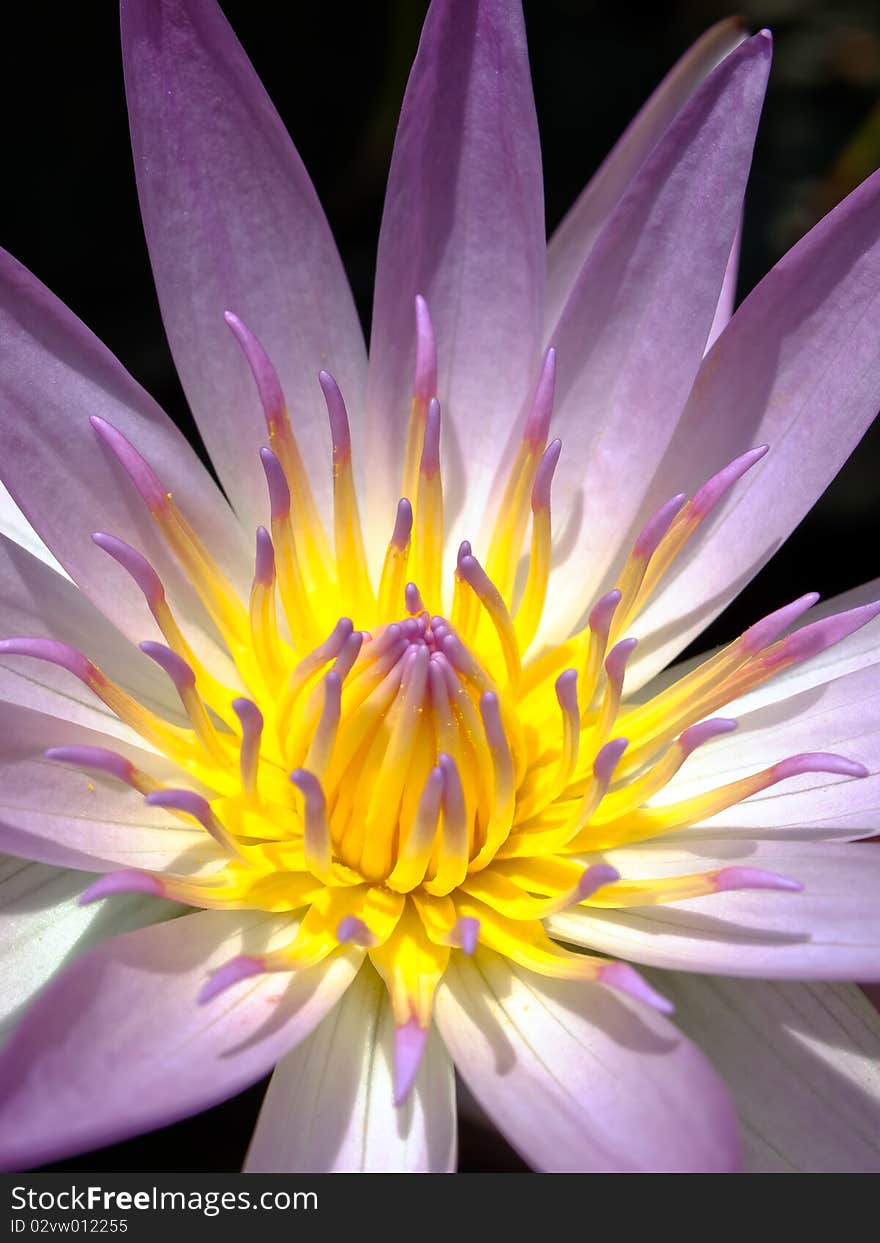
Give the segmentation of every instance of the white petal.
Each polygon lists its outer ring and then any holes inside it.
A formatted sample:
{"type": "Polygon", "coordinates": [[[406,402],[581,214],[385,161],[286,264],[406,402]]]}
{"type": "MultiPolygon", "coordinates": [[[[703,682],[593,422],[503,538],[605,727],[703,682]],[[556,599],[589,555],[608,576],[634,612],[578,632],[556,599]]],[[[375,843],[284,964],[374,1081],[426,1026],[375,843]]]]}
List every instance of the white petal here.
{"type": "Polygon", "coordinates": [[[393,1106],[392,1055],[394,1021],[386,990],[370,965],[365,965],[338,1005],[309,1038],[282,1059],[272,1077],[245,1164],[246,1172],[452,1172],[456,1162],[456,1122],[453,1066],[435,1030],[431,1032],[413,1092],[400,1110],[393,1106]]]}
{"type": "Polygon", "coordinates": [[[538,1170],[566,1172],[723,1171],[736,1168],[739,1149],[735,1120],[724,1086],[699,1051],[660,1015],[597,984],[554,981],[518,970],[499,956],[480,950],[472,961],[455,954],[436,997],[436,1016],[441,1035],[474,1096],[524,1158],[538,1170]]]}
{"type": "Polygon", "coordinates": [[[856,986],[849,984],[741,981],[729,978],[657,973],[656,984],[676,1005],[676,1021],[706,1051],[732,1091],[740,1118],[747,1169],[752,1172],[880,1172],[880,1015],[856,986]]]}
{"type": "Polygon", "coordinates": [[[17,859],[0,857],[0,1032],[4,1037],[22,1010],[69,956],[116,934],[145,926],[165,917],[177,909],[172,904],[142,895],[124,895],[100,905],[80,907],[77,900],[91,878],[86,875],[17,859]]]}
{"type": "MultiPolygon", "coordinates": [[[[0,637],[33,637],[53,639],[70,644],[95,661],[105,673],[144,703],[172,720],[182,718],[180,703],[170,679],[130,641],[124,638],[72,582],[8,539],[0,537],[0,637]]],[[[116,719],[94,693],[67,671],[31,657],[7,656],[0,658],[0,698],[56,713],[64,719],[81,719],[80,707],[85,708],[87,716],[95,720],[95,713],[106,722],[116,719]]],[[[145,616],[151,620],[145,604],[145,616]]]]}
{"type": "Polygon", "coordinates": [[[547,920],[548,930],[559,939],[648,965],[742,976],[807,979],[880,979],[880,853],[870,845],[751,841],[723,836],[695,842],[692,846],[655,844],[606,853],[607,860],[626,878],[674,876],[729,866],[759,867],[800,881],[805,887],[800,893],[745,889],[661,905],[616,910],[582,907],[547,920]]]}
{"type": "MultiPolygon", "coordinates": [[[[112,736],[32,710],[0,701],[0,849],[14,855],[60,866],[100,871],[117,868],[176,871],[190,874],[223,858],[224,854],[198,825],[184,823],[164,809],[149,807],[139,792],[112,777],[47,759],[44,753],[48,747],[74,745],[103,747],[124,756],[149,775],[172,786],[180,784],[181,774],[170,761],[112,736]]],[[[79,878],[80,891],[86,887],[88,879],[79,878]]]]}

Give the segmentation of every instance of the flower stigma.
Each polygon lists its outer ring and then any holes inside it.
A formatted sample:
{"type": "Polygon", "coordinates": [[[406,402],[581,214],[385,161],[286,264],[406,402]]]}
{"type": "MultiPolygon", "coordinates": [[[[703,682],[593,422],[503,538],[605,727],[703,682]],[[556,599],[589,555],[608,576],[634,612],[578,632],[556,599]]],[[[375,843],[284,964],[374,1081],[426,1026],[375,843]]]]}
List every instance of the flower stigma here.
{"type": "Polygon", "coordinates": [[[165,641],[140,645],[172,682],[190,726],[172,724],[132,697],[75,648],[46,639],[14,638],[0,641],[0,653],[47,659],[80,678],[118,717],[179,769],[179,782],[160,781],[112,750],[81,746],[52,747],[48,757],[128,783],[152,805],[204,832],[205,849],[194,872],[108,872],[88,888],[81,901],[143,891],[193,907],[290,913],[290,940],[264,954],[236,957],[208,978],[199,997],[204,1004],[251,975],[309,968],[342,951],[368,957],[388,988],[395,1020],[395,1101],[401,1104],[414,1082],[430,1022],[433,996],[453,953],[473,954],[481,944],[528,970],[556,978],[599,981],[665,1011],[671,1008],[629,965],[567,948],[552,938],[543,921],[575,905],[619,908],[677,901],[740,888],[800,889],[796,880],[741,865],[663,878],[621,877],[605,853],[692,825],[782,780],[807,772],[866,776],[863,766],[834,754],[810,753],[777,760],[764,770],[680,801],[654,802],[695,749],[736,727],[716,711],[771,677],[847,636],[880,611],[873,604],[789,630],[819,598],[809,593],[757,622],[734,641],[643,702],[623,700],[626,669],[637,643],[627,632],[676,559],[727,494],[768,450],[761,445],[731,462],[689,498],[675,495],[645,523],[612,589],[594,604],[584,628],[551,648],[538,640],[551,568],[551,485],[562,443],[548,439],[554,398],[555,352],[548,350],[482,561],[462,542],[451,581],[445,583],[441,408],[437,396],[437,358],[428,306],[416,299],[416,365],[400,495],[378,582],[369,573],[355,485],[348,417],[343,396],[331,374],[320,372],[332,441],[333,532],[323,526],[272,363],[248,327],[232,312],[225,317],[249,365],[265,415],[266,524],[255,533],[255,567],[249,598],[240,599],[139,449],[104,419],[91,419],[97,438],[115,456],[207,610],[234,664],[239,685],[227,686],[206,668],[178,623],[156,571],[140,552],[109,533],[95,532],[93,541],[135,581],[165,641]]]}

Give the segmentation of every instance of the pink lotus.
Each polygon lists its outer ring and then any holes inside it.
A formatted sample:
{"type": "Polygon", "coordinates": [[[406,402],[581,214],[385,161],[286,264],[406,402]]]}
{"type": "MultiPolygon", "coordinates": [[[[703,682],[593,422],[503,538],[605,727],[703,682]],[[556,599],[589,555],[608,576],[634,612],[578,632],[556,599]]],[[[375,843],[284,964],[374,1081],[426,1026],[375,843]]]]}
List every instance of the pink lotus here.
{"type": "Polygon", "coordinates": [[[878,830],[878,635],[873,585],[818,609],[813,594],[782,606],[704,661],[661,672],[770,557],[835,474],[880,407],[880,174],[868,180],[794,248],[730,318],[742,200],[770,59],[770,40],[725,23],[709,32],[662,83],[545,248],[540,156],[521,15],[512,0],[433,0],[403,105],[380,238],[369,364],[344,274],[311,184],[258,80],[213,0],[122,0],[124,58],[141,206],[165,325],[186,392],[229,504],[167,418],[78,320],[10,257],[2,259],[2,474],[12,499],[2,551],[2,758],[6,1003],[18,1021],[0,1056],[2,1158],[27,1167],[173,1121],[226,1098],[275,1068],[247,1161],[248,1170],[452,1170],[456,1160],[455,1066],[479,1104],[533,1167],[549,1170],[732,1170],[741,1164],[737,1109],[751,1169],[878,1169],[877,1015],[849,979],[880,979],[880,853],[851,843],[878,830]]]}

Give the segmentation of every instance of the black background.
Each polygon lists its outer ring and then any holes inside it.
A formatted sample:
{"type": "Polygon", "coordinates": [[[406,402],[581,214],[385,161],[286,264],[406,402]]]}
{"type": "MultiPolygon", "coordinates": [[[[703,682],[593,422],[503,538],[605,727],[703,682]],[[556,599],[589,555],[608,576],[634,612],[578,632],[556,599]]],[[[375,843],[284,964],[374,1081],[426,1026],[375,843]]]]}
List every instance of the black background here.
{"type": "MultiPolygon", "coordinates": [[[[0,213],[0,241],[73,308],[188,432],[193,430],[165,343],[140,225],[127,136],[115,5],[112,0],[6,6],[0,61],[4,173],[0,213]]],[[[426,5],[420,0],[386,0],[334,5],[261,0],[225,0],[225,10],[297,143],[331,221],[364,323],[368,327],[375,249],[396,116],[426,5]]],[[[747,201],[740,299],[806,229],[880,162],[880,5],[874,0],[829,4],[822,0],[756,0],[737,7],[753,30],[770,25],[776,39],[776,57],[747,201]]],[[[526,0],[525,9],[545,165],[548,229],[552,229],[649,92],[690,41],[732,9],[717,0],[684,0],[644,7],[579,0],[526,0]]],[[[806,521],[769,566],[713,626],[704,645],[730,637],[758,615],[811,588],[830,596],[880,574],[878,546],[880,435],[875,427],[806,521]]],[[[184,1123],[53,1168],[69,1170],[231,1170],[239,1168],[264,1089],[261,1084],[225,1105],[184,1123]]],[[[464,1129],[461,1167],[475,1171],[519,1168],[514,1155],[478,1130],[464,1129]]]]}

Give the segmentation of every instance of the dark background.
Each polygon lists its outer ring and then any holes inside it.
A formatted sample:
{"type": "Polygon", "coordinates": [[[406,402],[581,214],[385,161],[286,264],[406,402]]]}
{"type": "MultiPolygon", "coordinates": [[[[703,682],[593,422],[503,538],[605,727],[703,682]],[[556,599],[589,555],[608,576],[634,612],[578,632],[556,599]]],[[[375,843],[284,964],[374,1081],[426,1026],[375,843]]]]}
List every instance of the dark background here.
{"type": "MultiPolygon", "coordinates": [[[[734,9],[720,0],[682,0],[645,7],[588,0],[526,0],[525,8],[544,157],[548,226],[551,231],[633,114],[672,63],[708,25],[738,10],[753,29],[772,27],[777,52],[747,200],[740,299],[806,229],[880,163],[880,3],[872,0],[750,0],[734,9]]],[[[139,218],[128,144],[114,0],[58,3],[6,6],[0,62],[4,177],[0,213],[0,241],[73,308],[183,427],[193,430],[162,333],[139,218]]],[[[367,3],[297,4],[284,0],[227,0],[222,4],[307,162],[335,233],[364,323],[368,327],[376,241],[396,116],[426,5],[420,0],[371,0],[367,3]]],[[[763,612],[811,588],[830,596],[880,574],[878,545],[880,435],[875,427],[803,525],[774,560],[713,627],[704,643],[725,640],[763,612]]],[[[239,1168],[265,1087],[261,1084],[225,1105],[184,1123],[53,1168],[68,1170],[233,1170],[239,1168]]],[[[521,1168],[513,1154],[475,1129],[464,1128],[461,1166],[474,1171],[521,1168]]]]}

